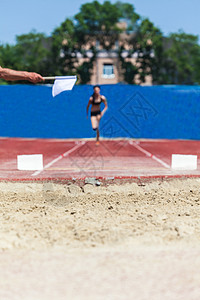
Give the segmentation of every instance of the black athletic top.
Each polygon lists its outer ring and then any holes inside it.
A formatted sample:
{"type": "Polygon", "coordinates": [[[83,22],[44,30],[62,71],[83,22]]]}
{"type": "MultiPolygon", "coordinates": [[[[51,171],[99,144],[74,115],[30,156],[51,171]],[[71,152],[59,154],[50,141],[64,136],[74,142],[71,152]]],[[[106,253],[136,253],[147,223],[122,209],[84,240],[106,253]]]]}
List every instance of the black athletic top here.
{"type": "Polygon", "coordinates": [[[100,96],[101,101],[95,102],[95,97],[96,96],[92,95],[93,101],[92,99],[92,104],[95,105],[100,105],[103,101],[102,97],[100,96]]]}

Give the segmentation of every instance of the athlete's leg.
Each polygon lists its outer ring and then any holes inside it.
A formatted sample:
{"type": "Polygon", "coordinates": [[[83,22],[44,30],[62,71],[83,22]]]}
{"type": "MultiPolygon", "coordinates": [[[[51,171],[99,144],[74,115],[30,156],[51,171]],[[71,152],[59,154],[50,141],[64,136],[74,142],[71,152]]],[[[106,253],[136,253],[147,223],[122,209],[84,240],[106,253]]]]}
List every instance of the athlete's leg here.
{"type": "Polygon", "coordinates": [[[96,116],[91,116],[91,123],[93,130],[96,130],[98,126],[97,123],[97,121],[96,116]]]}
{"type": "Polygon", "coordinates": [[[97,131],[96,139],[97,143],[99,140],[99,135],[100,137],[99,128],[97,128],[96,133],[97,131]]]}
{"type": "Polygon", "coordinates": [[[99,125],[101,117],[101,115],[97,115],[96,117],[97,123],[97,138],[96,139],[98,143],[99,140],[100,133],[99,130],[99,125]]]}

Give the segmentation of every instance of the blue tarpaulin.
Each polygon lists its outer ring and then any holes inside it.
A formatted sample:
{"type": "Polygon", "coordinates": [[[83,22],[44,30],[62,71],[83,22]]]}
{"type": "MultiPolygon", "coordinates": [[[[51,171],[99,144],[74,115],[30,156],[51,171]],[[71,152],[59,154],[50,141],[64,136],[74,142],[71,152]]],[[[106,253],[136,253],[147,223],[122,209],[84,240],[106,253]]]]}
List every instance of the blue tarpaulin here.
{"type": "MultiPolygon", "coordinates": [[[[109,109],[101,120],[100,135],[107,138],[126,137],[138,138],[173,139],[200,139],[200,86],[158,86],[144,87],[132,85],[101,85],[101,93],[106,96],[109,109]]],[[[53,99],[50,86],[28,85],[0,85],[0,136],[5,137],[25,137],[48,138],[87,138],[94,137],[90,122],[90,118],[86,119],[86,108],[89,98],[93,91],[92,85],[76,85],[72,91],[64,92],[53,99]]]]}

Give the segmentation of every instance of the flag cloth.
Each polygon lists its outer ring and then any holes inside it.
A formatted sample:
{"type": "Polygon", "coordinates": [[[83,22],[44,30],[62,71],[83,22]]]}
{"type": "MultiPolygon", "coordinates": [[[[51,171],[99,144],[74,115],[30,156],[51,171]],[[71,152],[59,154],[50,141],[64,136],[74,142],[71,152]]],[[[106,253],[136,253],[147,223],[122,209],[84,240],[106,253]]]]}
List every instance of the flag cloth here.
{"type": "Polygon", "coordinates": [[[54,97],[60,93],[67,90],[72,90],[73,87],[77,79],[77,76],[56,76],[55,79],[52,90],[52,96],[54,97]]]}

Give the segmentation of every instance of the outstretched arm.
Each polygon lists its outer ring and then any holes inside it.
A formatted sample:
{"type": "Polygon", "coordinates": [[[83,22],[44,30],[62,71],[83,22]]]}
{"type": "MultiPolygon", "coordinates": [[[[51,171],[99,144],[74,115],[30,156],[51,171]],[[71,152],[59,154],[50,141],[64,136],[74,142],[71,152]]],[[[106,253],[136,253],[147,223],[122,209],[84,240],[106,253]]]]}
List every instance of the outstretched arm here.
{"type": "Polygon", "coordinates": [[[32,72],[20,71],[16,71],[11,69],[5,68],[0,67],[0,78],[10,81],[21,80],[25,80],[29,81],[33,83],[35,83],[39,82],[44,81],[43,77],[39,74],[32,72]]]}
{"type": "Polygon", "coordinates": [[[89,107],[92,103],[92,97],[90,97],[89,102],[88,102],[86,110],[87,116],[88,118],[88,113],[89,107]]]}
{"type": "Polygon", "coordinates": [[[103,96],[102,95],[102,100],[105,106],[102,112],[101,113],[101,117],[102,117],[108,108],[107,101],[105,97],[103,96]]]}

